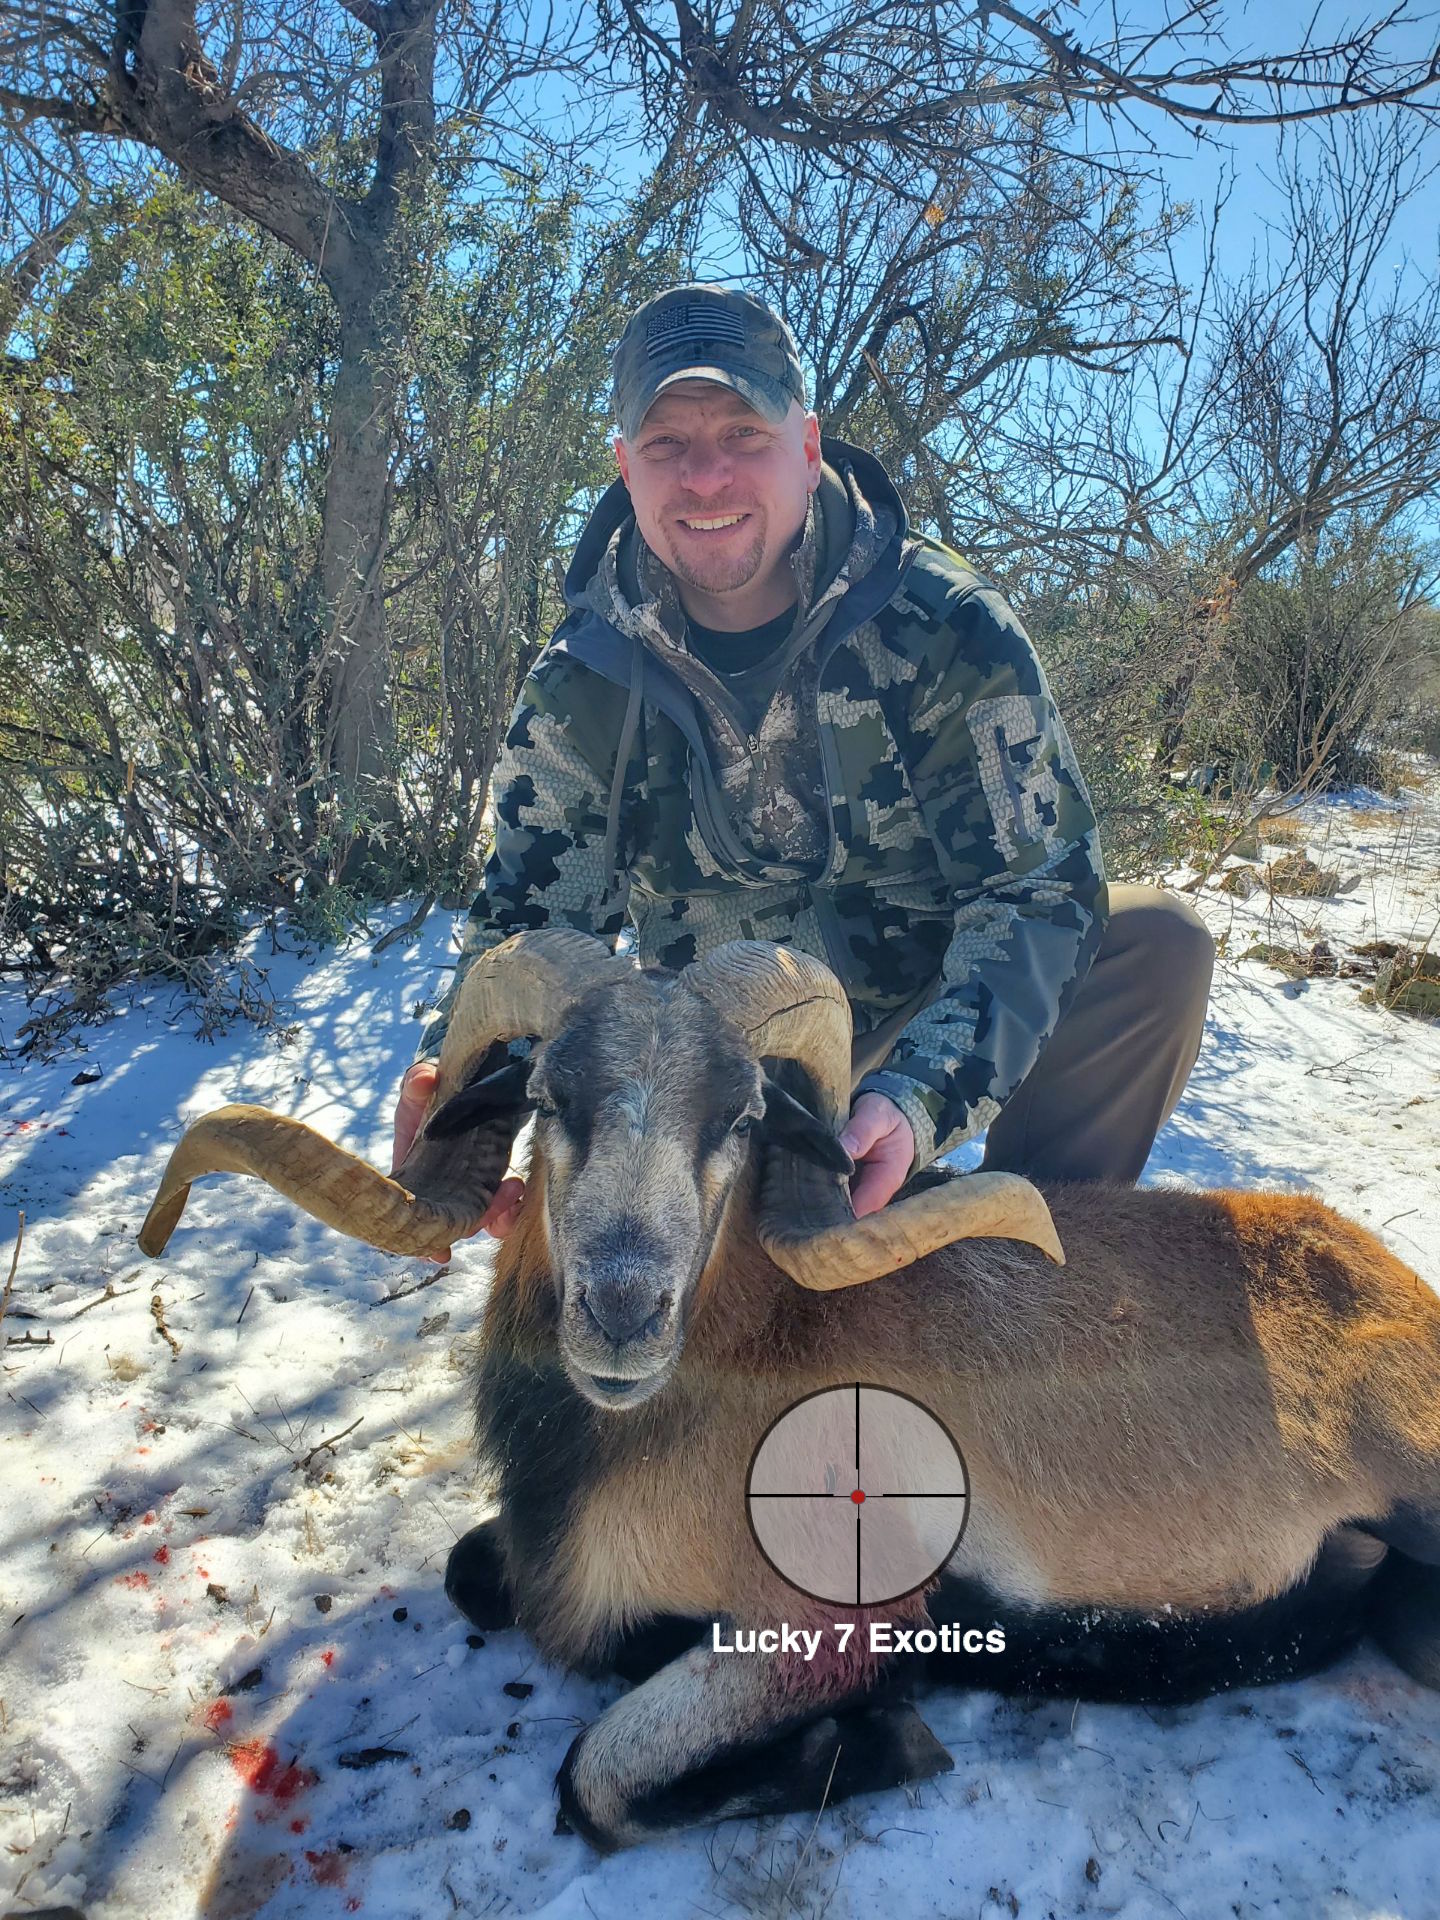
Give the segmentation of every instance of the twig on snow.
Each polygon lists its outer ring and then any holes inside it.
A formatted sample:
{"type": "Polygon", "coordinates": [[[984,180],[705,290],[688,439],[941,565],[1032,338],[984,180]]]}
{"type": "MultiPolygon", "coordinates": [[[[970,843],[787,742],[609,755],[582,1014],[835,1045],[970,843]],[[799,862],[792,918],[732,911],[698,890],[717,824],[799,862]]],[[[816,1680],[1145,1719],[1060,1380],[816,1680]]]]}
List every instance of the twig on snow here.
{"type": "Polygon", "coordinates": [[[152,1295],[151,1310],[155,1323],[157,1332],[166,1342],[172,1350],[172,1360],[179,1358],[181,1351],[180,1345],[171,1332],[166,1322],[164,1303],[158,1290],[152,1295]]]}
{"type": "Polygon", "coordinates": [[[317,1454],[326,1449],[333,1451],[338,1442],[354,1431],[363,1422],[363,1414],[337,1435],[322,1440],[311,1448],[303,1460],[294,1462],[294,1470],[305,1470],[317,1454]]]}
{"type": "Polygon", "coordinates": [[[4,1316],[9,1304],[23,1240],[25,1215],[22,1209],[18,1215],[17,1232],[9,1272],[0,1301],[0,1323],[3,1323],[4,1316]]]}

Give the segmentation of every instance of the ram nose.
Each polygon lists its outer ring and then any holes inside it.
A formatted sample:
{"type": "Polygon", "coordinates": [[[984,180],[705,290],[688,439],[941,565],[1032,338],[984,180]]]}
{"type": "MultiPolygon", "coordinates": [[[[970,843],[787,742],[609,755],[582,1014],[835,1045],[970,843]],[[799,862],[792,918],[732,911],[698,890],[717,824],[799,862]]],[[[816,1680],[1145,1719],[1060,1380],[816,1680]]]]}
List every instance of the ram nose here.
{"type": "Polygon", "coordinates": [[[659,1336],[668,1321],[673,1304],[673,1292],[637,1277],[618,1281],[593,1281],[581,1286],[578,1300],[591,1328],[616,1346],[659,1336]]]}
{"type": "Polygon", "coordinates": [[[590,1237],[572,1268],[567,1289],[566,1342],[572,1364],[593,1384],[603,1382],[606,1392],[660,1376],[674,1358],[679,1326],[674,1261],[661,1236],[638,1218],[626,1215],[590,1237]]]}

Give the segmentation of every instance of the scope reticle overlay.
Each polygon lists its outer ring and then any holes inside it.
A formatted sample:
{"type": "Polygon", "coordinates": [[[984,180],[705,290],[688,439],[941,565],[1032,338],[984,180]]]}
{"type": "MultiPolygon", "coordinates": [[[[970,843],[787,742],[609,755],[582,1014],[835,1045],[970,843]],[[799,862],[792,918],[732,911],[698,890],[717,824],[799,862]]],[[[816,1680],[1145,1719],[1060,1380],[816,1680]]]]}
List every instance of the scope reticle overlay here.
{"type": "Polygon", "coordinates": [[[969,1513],[969,1478],[957,1444],[939,1420],[924,1405],[897,1391],[858,1383],[817,1391],[794,1404],[769,1427],[752,1459],[746,1487],[747,1511],[757,1546],[782,1579],[811,1598],[845,1606],[879,1606],[914,1592],[945,1566],[957,1547],[969,1513]]]}

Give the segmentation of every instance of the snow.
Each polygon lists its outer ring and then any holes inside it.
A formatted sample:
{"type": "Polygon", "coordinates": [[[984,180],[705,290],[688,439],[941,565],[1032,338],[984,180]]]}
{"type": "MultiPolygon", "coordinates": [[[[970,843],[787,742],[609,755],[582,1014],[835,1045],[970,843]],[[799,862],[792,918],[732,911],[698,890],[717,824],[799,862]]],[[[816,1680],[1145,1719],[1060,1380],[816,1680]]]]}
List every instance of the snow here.
{"type": "MultiPolygon", "coordinates": [[[[935,1692],[924,1713],[957,1762],[949,1777],[805,1818],[723,1825],[604,1860],[554,1830],[553,1775],[575,1731],[620,1691],[544,1667],[518,1631],[473,1637],[442,1594],[448,1546],[486,1511],[469,1454],[464,1366],[486,1287],[488,1247],[469,1242],[445,1271],[345,1243],[254,1182],[202,1182],[163,1261],[146,1262],[133,1239],[182,1124],[229,1099],[276,1105],[385,1165],[394,1092],[451,947],[451,918],[433,915],[423,939],[373,958],[365,941],[319,955],[252,950],[296,1035],[287,1045],[250,1026],[204,1045],[165,991],[140,993],[56,1063],[0,1066],[0,1278],[22,1208],[25,1237],[7,1319],[0,1430],[7,1494],[0,1596],[0,1909],[74,1905],[92,1920],[481,1916],[808,1915],[1152,1916],[1428,1916],[1440,1914],[1440,1710],[1372,1648],[1309,1680],[1160,1712],[935,1692]]],[[[1362,881],[1333,902],[1240,900],[1207,887],[1198,903],[1224,948],[1205,1047],[1183,1106],[1158,1143],[1147,1178],[1311,1189],[1373,1229],[1432,1285],[1440,1284],[1440,1025],[1359,1004],[1356,981],[1286,977],[1238,954],[1255,940],[1349,948],[1377,934],[1422,945],[1440,915],[1440,778],[1396,803],[1356,794],[1308,807],[1299,820],[1310,856],[1362,881]]],[[[2,990],[0,1039],[13,1040],[24,1002],[2,990]]]]}

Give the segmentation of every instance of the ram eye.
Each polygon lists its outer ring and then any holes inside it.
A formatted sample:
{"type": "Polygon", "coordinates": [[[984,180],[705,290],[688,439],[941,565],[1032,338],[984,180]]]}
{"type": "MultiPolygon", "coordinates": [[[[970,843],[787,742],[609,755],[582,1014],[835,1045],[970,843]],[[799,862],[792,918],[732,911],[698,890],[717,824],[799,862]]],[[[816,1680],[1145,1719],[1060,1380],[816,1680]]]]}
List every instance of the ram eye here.
{"type": "Polygon", "coordinates": [[[756,1117],[748,1113],[743,1113],[733,1123],[730,1129],[732,1135],[743,1138],[748,1136],[753,1132],[756,1122],[756,1117]]]}

